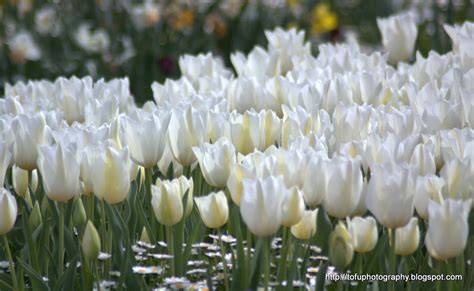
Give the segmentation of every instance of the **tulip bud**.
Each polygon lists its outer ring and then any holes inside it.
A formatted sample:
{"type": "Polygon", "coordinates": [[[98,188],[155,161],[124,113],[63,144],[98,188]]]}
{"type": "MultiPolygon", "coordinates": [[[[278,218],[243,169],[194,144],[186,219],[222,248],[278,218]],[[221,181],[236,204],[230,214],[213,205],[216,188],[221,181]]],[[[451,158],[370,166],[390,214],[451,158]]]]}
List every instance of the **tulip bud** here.
{"type": "Polygon", "coordinates": [[[73,220],[74,226],[79,227],[83,226],[86,222],[87,221],[87,217],[85,209],[82,201],[83,200],[78,197],[74,199],[73,206],[73,220]]]}
{"type": "Polygon", "coordinates": [[[314,236],[317,230],[317,219],[318,209],[314,209],[316,210],[308,211],[304,211],[303,215],[300,221],[296,224],[291,227],[291,233],[297,238],[301,240],[307,240],[314,236]]]}
{"type": "Polygon", "coordinates": [[[395,234],[395,253],[398,255],[405,256],[410,255],[416,251],[418,247],[420,238],[420,233],[418,225],[418,219],[414,216],[407,225],[403,227],[396,229],[395,234]]]}
{"type": "Polygon", "coordinates": [[[101,243],[99,235],[94,225],[91,221],[88,221],[85,229],[84,234],[82,241],[82,250],[85,256],[90,260],[96,260],[98,257],[101,247],[101,243]]]}
{"type": "Polygon", "coordinates": [[[145,227],[143,227],[142,232],[140,237],[140,241],[147,243],[151,243],[151,241],[149,237],[148,233],[145,227]]]}
{"type": "Polygon", "coordinates": [[[38,201],[36,201],[32,210],[29,217],[29,226],[31,230],[35,230],[42,222],[42,218],[41,209],[39,204],[38,201]]]}
{"type": "Polygon", "coordinates": [[[0,236],[5,234],[9,232],[13,227],[15,223],[17,215],[18,209],[16,200],[10,192],[4,188],[0,188],[0,236]]]}
{"type": "Polygon", "coordinates": [[[351,262],[353,258],[353,247],[351,243],[351,237],[347,229],[344,224],[340,222],[331,233],[329,237],[329,260],[337,269],[342,270],[346,268],[351,262]]]}
{"type": "Polygon", "coordinates": [[[378,240],[378,236],[377,223],[373,217],[361,218],[363,217],[355,217],[350,220],[348,218],[348,228],[352,241],[353,246],[355,251],[359,253],[363,253],[371,251],[375,246],[378,240]]]}
{"type": "Polygon", "coordinates": [[[12,173],[13,187],[17,195],[23,197],[25,196],[27,191],[28,191],[28,171],[20,168],[15,165],[12,168],[12,173]]]}
{"type": "Polygon", "coordinates": [[[425,244],[430,255],[434,258],[440,260],[444,260],[455,257],[463,252],[467,243],[469,231],[468,218],[471,208],[471,200],[463,201],[448,199],[440,204],[430,201],[428,207],[428,224],[429,226],[425,236],[425,244]]]}
{"type": "Polygon", "coordinates": [[[202,219],[205,225],[209,228],[218,228],[224,225],[227,221],[229,212],[227,199],[223,191],[216,192],[218,193],[213,192],[206,196],[198,197],[195,198],[196,205],[198,209],[202,219]]]}
{"type": "Polygon", "coordinates": [[[38,187],[39,178],[38,177],[38,173],[37,169],[36,169],[32,171],[31,174],[30,188],[33,193],[35,193],[38,187]]]}

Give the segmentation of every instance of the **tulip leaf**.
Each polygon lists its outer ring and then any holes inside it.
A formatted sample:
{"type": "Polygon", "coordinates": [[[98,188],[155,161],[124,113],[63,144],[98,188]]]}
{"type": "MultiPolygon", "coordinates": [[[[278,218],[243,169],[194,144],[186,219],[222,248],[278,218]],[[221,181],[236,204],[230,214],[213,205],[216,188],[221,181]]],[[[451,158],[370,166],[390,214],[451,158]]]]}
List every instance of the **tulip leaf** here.
{"type": "Polygon", "coordinates": [[[333,229],[332,224],[324,208],[325,207],[321,205],[318,211],[316,225],[317,223],[316,232],[316,244],[321,247],[321,252],[323,255],[327,255],[329,250],[328,246],[328,242],[329,236],[333,229]]]}
{"type": "Polygon", "coordinates": [[[255,250],[255,254],[253,258],[252,257],[251,272],[251,280],[250,287],[252,290],[256,290],[260,281],[261,275],[261,264],[263,253],[264,242],[263,240],[265,239],[259,239],[256,246],[255,250]]]}
{"type": "Polygon", "coordinates": [[[6,283],[11,281],[10,277],[5,274],[1,273],[0,274],[0,290],[12,290],[14,291],[13,287],[10,284],[6,283]]]}
{"type": "Polygon", "coordinates": [[[25,270],[28,275],[28,276],[32,282],[34,281],[36,286],[41,286],[42,291],[43,290],[50,290],[50,288],[47,283],[43,280],[42,276],[36,272],[33,268],[21,259],[22,258],[17,257],[17,261],[21,267],[25,270]]]}

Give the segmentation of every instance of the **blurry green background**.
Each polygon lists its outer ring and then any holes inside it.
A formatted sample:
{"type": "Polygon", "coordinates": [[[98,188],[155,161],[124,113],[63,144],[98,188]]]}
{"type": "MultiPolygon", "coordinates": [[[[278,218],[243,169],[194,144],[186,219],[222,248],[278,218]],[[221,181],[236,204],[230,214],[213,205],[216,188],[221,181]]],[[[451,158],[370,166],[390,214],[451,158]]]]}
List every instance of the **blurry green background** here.
{"type": "Polygon", "coordinates": [[[380,48],[380,36],[376,23],[376,17],[384,17],[405,10],[415,10],[419,17],[419,28],[417,48],[424,56],[432,49],[442,53],[451,50],[448,38],[441,25],[466,21],[474,17],[474,4],[469,0],[447,0],[443,1],[421,0],[416,1],[346,0],[319,1],[309,0],[194,0],[182,1],[74,0],[39,1],[31,0],[0,0],[0,90],[3,91],[4,83],[30,79],[54,79],[59,76],[80,76],[91,75],[95,78],[129,77],[132,92],[139,104],[152,98],[150,83],[179,76],[178,59],[181,54],[195,54],[209,51],[222,57],[230,68],[229,55],[235,51],[249,52],[255,45],[266,46],[264,31],[279,26],[287,28],[294,27],[306,30],[306,35],[316,53],[318,44],[329,41],[334,42],[343,41],[349,37],[356,37],[362,45],[375,49],[380,48]],[[33,44],[16,40],[18,33],[28,34],[33,44]],[[21,54],[35,46],[40,55],[25,57],[21,54]]]}

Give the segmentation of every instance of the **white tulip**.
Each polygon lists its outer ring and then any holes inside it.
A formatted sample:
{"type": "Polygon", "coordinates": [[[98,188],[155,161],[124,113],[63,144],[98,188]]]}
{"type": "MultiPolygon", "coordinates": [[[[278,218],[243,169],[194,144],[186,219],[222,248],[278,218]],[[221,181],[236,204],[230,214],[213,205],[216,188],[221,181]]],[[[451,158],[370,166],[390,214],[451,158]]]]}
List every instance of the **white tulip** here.
{"type": "Polygon", "coordinates": [[[443,199],[442,193],[442,189],[445,183],[445,180],[435,175],[427,175],[429,176],[418,177],[417,179],[415,193],[414,203],[416,211],[420,217],[426,220],[428,219],[428,205],[430,200],[434,201],[439,202],[443,199]]]}
{"type": "Polygon", "coordinates": [[[329,215],[339,218],[344,218],[350,216],[353,212],[358,204],[363,188],[363,179],[360,162],[356,160],[333,159],[333,160],[327,162],[324,171],[327,171],[327,183],[324,187],[326,188],[326,193],[324,203],[325,208],[329,215]]]}
{"type": "Polygon", "coordinates": [[[282,219],[282,201],[284,194],[286,188],[282,177],[275,177],[271,176],[263,179],[245,179],[243,182],[243,191],[240,203],[240,213],[245,223],[251,232],[258,236],[270,236],[275,234],[281,225],[282,219]]]}
{"type": "Polygon", "coordinates": [[[12,155],[8,149],[7,144],[3,142],[0,142],[0,187],[4,187],[4,182],[6,173],[10,165],[12,159],[12,155]]]}
{"type": "Polygon", "coordinates": [[[192,107],[190,106],[183,110],[178,109],[172,112],[168,132],[170,147],[174,156],[179,163],[184,166],[190,166],[196,159],[191,147],[202,145],[205,133],[205,121],[202,112],[197,111],[192,107]]]}
{"type": "Polygon", "coordinates": [[[15,223],[17,216],[18,210],[17,203],[13,195],[9,191],[4,188],[0,188],[0,236],[7,234],[13,227],[15,223]]]}
{"type": "Polygon", "coordinates": [[[414,209],[414,201],[415,177],[414,170],[407,166],[390,163],[376,166],[372,169],[371,177],[368,185],[367,200],[366,199],[367,207],[376,218],[379,223],[386,227],[393,229],[405,226],[412,217],[414,209]]]}
{"type": "Polygon", "coordinates": [[[306,203],[309,207],[314,208],[320,204],[325,200],[326,196],[326,189],[329,177],[327,171],[323,170],[328,162],[319,157],[312,157],[308,162],[306,169],[302,174],[304,178],[304,180],[302,189],[304,197],[306,203]]]}
{"type": "Polygon", "coordinates": [[[242,195],[243,191],[243,183],[244,179],[248,179],[255,178],[256,174],[256,170],[254,166],[250,165],[237,164],[231,169],[227,183],[227,187],[229,190],[232,201],[237,205],[240,205],[242,195]]]}
{"type": "Polygon", "coordinates": [[[70,144],[64,147],[60,142],[59,144],[50,146],[44,145],[38,147],[38,168],[41,174],[44,188],[48,197],[54,201],[65,202],[80,194],[80,164],[77,153],[77,144],[70,144]]]}
{"type": "Polygon", "coordinates": [[[430,255],[436,259],[441,260],[449,259],[457,256],[463,252],[466,246],[469,232],[468,218],[471,207],[471,200],[464,201],[457,201],[448,199],[440,204],[430,201],[428,208],[429,217],[428,224],[428,229],[425,238],[425,244],[430,255]]]}
{"type": "Polygon", "coordinates": [[[413,53],[414,49],[418,30],[414,15],[411,13],[402,13],[386,18],[377,18],[377,24],[382,36],[382,42],[386,51],[388,52],[388,61],[395,64],[401,61],[408,60],[413,53]]]}
{"type": "Polygon", "coordinates": [[[236,155],[234,145],[224,138],[220,138],[216,143],[212,144],[205,143],[200,148],[196,147],[193,147],[193,151],[199,163],[202,174],[207,183],[214,187],[220,188],[224,188],[227,184],[231,169],[233,168],[236,163],[236,155]]]}
{"type": "Polygon", "coordinates": [[[25,170],[34,170],[37,166],[38,152],[37,147],[38,145],[49,144],[49,134],[48,136],[45,117],[43,113],[37,113],[32,116],[20,115],[15,118],[12,124],[15,134],[15,139],[13,145],[13,159],[16,165],[25,170]]]}
{"type": "Polygon", "coordinates": [[[416,251],[418,247],[420,239],[420,233],[418,225],[418,219],[414,216],[407,225],[403,227],[396,229],[395,234],[395,252],[397,255],[406,256],[410,255],[416,251]]]}
{"type": "Polygon", "coordinates": [[[240,114],[234,111],[230,114],[230,129],[232,142],[235,146],[236,150],[240,153],[244,154],[248,154],[256,149],[260,149],[263,145],[263,137],[261,134],[261,129],[262,124],[258,114],[253,111],[247,111],[243,114],[240,114]]]}
{"type": "Polygon", "coordinates": [[[169,117],[165,116],[161,118],[153,114],[148,114],[141,110],[140,111],[136,111],[125,119],[125,133],[132,160],[139,165],[148,168],[155,166],[158,163],[162,156],[167,142],[167,130],[169,121],[169,117]]]}
{"type": "Polygon", "coordinates": [[[290,227],[298,223],[302,219],[305,209],[305,205],[302,193],[297,187],[293,187],[286,190],[283,198],[282,205],[282,221],[281,223],[283,226],[290,227]]]}

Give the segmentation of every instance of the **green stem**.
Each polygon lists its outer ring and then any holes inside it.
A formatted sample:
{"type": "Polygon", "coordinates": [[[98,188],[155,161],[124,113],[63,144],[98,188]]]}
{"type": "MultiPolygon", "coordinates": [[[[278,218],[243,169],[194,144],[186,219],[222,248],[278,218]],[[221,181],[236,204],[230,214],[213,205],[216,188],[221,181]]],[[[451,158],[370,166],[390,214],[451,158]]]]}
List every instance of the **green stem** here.
{"type": "Polygon", "coordinates": [[[268,238],[262,238],[264,243],[263,248],[263,258],[264,278],[264,290],[269,290],[270,267],[270,250],[271,242],[272,238],[270,237],[268,238]]]}
{"type": "Polygon", "coordinates": [[[222,232],[220,228],[217,229],[217,230],[219,238],[219,242],[220,246],[222,260],[224,271],[224,282],[225,286],[224,286],[226,291],[229,290],[228,270],[225,256],[226,254],[224,246],[222,239],[222,232]]]}
{"type": "Polygon", "coordinates": [[[182,252],[184,232],[184,216],[183,218],[177,225],[175,231],[174,251],[175,267],[176,269],[175,274],[178,276],[182,276],[184,275],[183,264],[183,252],[182,252]]]}
{"type": "MultiPolygon", "coordinates": [[[[390,254],[389,258],[390,262],[389,266],[390,268],[390,274],[395,275],[396,275],[396,263],[395,244],[396,240],[395,239],[395,233],[396,233],[395,229],[389,229],[390,245],[390,254]]],[[[389,283],[389,290],[391,291],[395,291],[395,281],[390,280],[389,283]]]]}
{"type": "Polygon", "coordinates": [[[145,205],[149,205],[148,206],[150,225],[151,231],[153,232],[148,234],[150,238],[151,239],[155,237],[154,234],[157,229],[156,228],[156,221],[153,208],[151,204],[152,194],[152,190],[151,190],[153,182],[153,177],[152,179],[153,172],[152,168],[147,168],[149,169],[145,169],[145,176],[146,174],[145,180],[146,194],[145,201],[145,205]]]}
{"type": "MultiPolygon", "coordinates": [[[[105,208],[105,203],[106,203],[104,199],[101,200],[102,223],[102,227],[104,246],[104,252],[108,254],[111,254],[111,250],[112,238],[108,224],[106,211],[105,208]]],[[[104,267],[104,274],[105,278],[108,278],[109,272],[110,274],[111,264],[111,258],[105,260],[104,267]]]]}
{"type": "Polygon", "coordinates": [[[100,285],[100,276],[98,271],[97,262],[93,262],[95,263],[92,263],[94,271],[94,273],[96,277],[97,290],[101,290],[100,285]]]}
{"type": "Polygon", "coordinates": [[[10,249],[8,240],[7,235],[3,235],[3,239],[6,251],[7,257],[8,258],[11,271],[11,277],[13,285],[15,291],[20,290],[18,284],[16,272],[15,267],[10,249]]]}
{"type": "Polygon", "coordinates": [[[172,231],[173,232],[172,226],[166,226],[166,237],[168,249],[169,254],[174,257],[173,258],[171,261],[171,264],[170,269],[172,273],[172,276],[175,276],[175,261],[174,252],[173,235],[172,231]]]}
{"type": "Polygon", "coordinates": [[[60,202],[58,202],[59,214],[59,247],[58,252],[59,250],[58,259],[58,264],[59,272],[58,270],[59,277],[62,275],[64,266],[64,229],[65,225],[64,210],[64,203],[60,202]]]}

